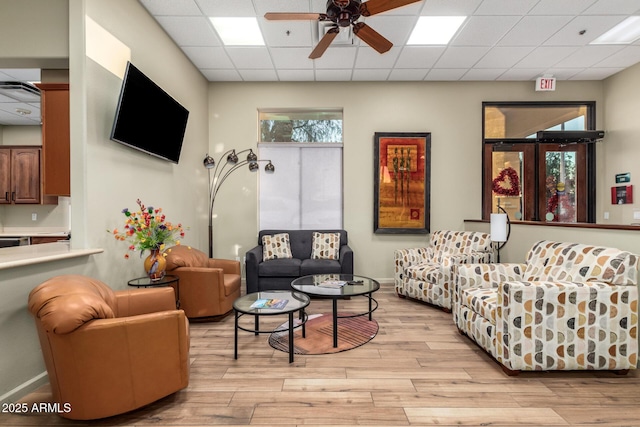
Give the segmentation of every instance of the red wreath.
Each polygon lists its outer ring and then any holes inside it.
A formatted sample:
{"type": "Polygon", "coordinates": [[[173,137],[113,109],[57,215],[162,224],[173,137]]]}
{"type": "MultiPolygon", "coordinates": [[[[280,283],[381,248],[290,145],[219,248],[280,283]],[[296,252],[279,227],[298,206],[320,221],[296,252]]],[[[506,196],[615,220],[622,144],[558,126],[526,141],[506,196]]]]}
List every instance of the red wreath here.
{"type": "Polygon", "coordinates": [[[506,196],[520,196],[520,183],[518,175],[515,169],[508,167],[503,169],[493,181],[492,184],[492,188],[493,192],[499,195],[506,196]],[[505,177],[509,179],[510,186],[505,188],[500,184],[505,181],[505,177]]]}

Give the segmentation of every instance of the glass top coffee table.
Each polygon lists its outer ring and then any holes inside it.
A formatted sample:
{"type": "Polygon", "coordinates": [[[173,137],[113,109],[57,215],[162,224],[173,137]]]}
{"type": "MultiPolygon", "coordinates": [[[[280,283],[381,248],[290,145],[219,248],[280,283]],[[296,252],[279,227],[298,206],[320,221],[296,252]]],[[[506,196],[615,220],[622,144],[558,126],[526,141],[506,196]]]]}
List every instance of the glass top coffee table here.
{"type": "Polygon", "coordinates": [[[280,332],[286,329],[277,330],[260,330],[259,321],[260,316],[271,315],[281,315],[288,314],[289,354],[289,363],[292,363],[294,359],[294,329],[302,326],[302,337],[305,338],[305,324],[307,320],[307,315],[304,309],[309,305],[310,301],[308,296],[301,292],[278,290],[250,293],[235,300],[233,306],[235,314],[234,359],[238,359],[238,330],[242,330],[256,334],[280,332]],[[250,329],[239,325],[239,318],[245,315],[254,315],[254,329],[250,329]],[[298,311],[300,320],[298,324],[294,324],[294,313],[298,311]]]}
{"type": "Polygon", "coordinates": [[[298,278],[292,281],[291,286],[294,290],[298,291],[310,296],[328,298],[332,298],[333,334],[333,348],[338,347],[338,319],[356,317],[368,315],[370,322],[372,319],[372,314],[378,307],[378,303],[371,295],[380,288],[380,284],[376,280],[363,276],[348,274],[321,274],[319,275],[309,275],[298,278]],[[338,316],[337,300],[358,296],[363,296],[368,298],[368,311],[356,314],[338,316]]]}

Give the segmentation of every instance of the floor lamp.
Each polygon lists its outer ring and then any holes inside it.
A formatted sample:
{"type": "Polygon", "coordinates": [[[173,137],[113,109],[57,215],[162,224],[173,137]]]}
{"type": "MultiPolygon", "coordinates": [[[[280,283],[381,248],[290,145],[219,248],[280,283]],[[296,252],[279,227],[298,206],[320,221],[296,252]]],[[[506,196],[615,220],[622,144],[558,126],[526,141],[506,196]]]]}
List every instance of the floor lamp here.
{"type": "Polygon", "coordinates": [[[218,192],[221,186],[230,174],[246,165],[251,172],[256,172],[259,168],[258,162],[266,162],[264,169],[266,173],[271,173],[275,172],[275,167],[270,160],[259,160],[257,156],[252,149],[247,149],[236,153],[235,148],[222,154],[217,161],[207,154],[203,161],[203,166],[208,170],[209,185],[209,258],[213,258],[213,227],[212,216],[215,199],[218,192]],[[246,160],[239,161],[238,155],[247,152],[246,160]]]}
{"type": "Polygon", "coordinates": [[[511,226],[510,220],[505,210],[498,204],[497,209],[498,207],[499,213],[490,213],[490,237],[493,242],[497,243],[497,262],[500,263],[500,251],[506,244],[510,236],[511,226]]]}

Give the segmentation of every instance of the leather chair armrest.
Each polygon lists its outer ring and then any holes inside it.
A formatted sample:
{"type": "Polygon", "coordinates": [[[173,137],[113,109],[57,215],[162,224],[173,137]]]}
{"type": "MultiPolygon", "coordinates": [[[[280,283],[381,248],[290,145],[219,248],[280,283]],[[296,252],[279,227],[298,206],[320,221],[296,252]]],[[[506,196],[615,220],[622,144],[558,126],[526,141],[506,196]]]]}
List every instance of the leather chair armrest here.
{"type": "Polygon", "coordinates": [[[159,287],[157,288],[144,288],[127,290],[115,291],[117,311],[117,317],[131,316],[169,310],[175,310],[176,306],[176,297],[173,288],[169,287],[159,287]]]}
{"type": "Polygon", "coordinates": [[[347,245],[342,245],[340,249],[339,259],[341,266],[341,272],[344,274],[353,274],[354,270],[353,257],[353,252],[351,248],[347,245]]]}
{"type": "Polygon", "coordinates": [[[208,259],[208,267],[213,268],[221,268],[225,274],[236,274],[241,275],[241,267],[239,261],[223,259],[208,259]]]}
{"type": "Polygon", "coordinates": [[[246,252],[245,258],[245,262],[246,288],[246,292],[249,293],[257,292],[259,279],[258,270],[259,265],[262,261],[263,257],[263,247],[259,245],[246,252]]]}

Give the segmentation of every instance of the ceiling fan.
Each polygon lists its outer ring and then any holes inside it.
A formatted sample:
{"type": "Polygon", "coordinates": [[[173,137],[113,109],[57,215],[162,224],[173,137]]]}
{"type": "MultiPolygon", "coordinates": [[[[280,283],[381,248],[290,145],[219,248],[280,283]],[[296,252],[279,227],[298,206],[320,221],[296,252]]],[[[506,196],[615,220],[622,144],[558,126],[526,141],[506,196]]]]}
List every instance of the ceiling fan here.
{"type": "Polygon", "coordinates": [[[367,17],[417,2],[422,0],[369,0],[364,2],[360,0],[327,0],[327,13],[282,13],[278,12],[265,14],[265,20],[305,20],[330,21],[334,24],[324,35],[308,57],[314,60],[322,56],[339,32],[341,27],[353,26],[353,31],[356,36],[380,53],[387,52],[394,44],[363,22],[358,22],[361,16],[367,17]]]}

